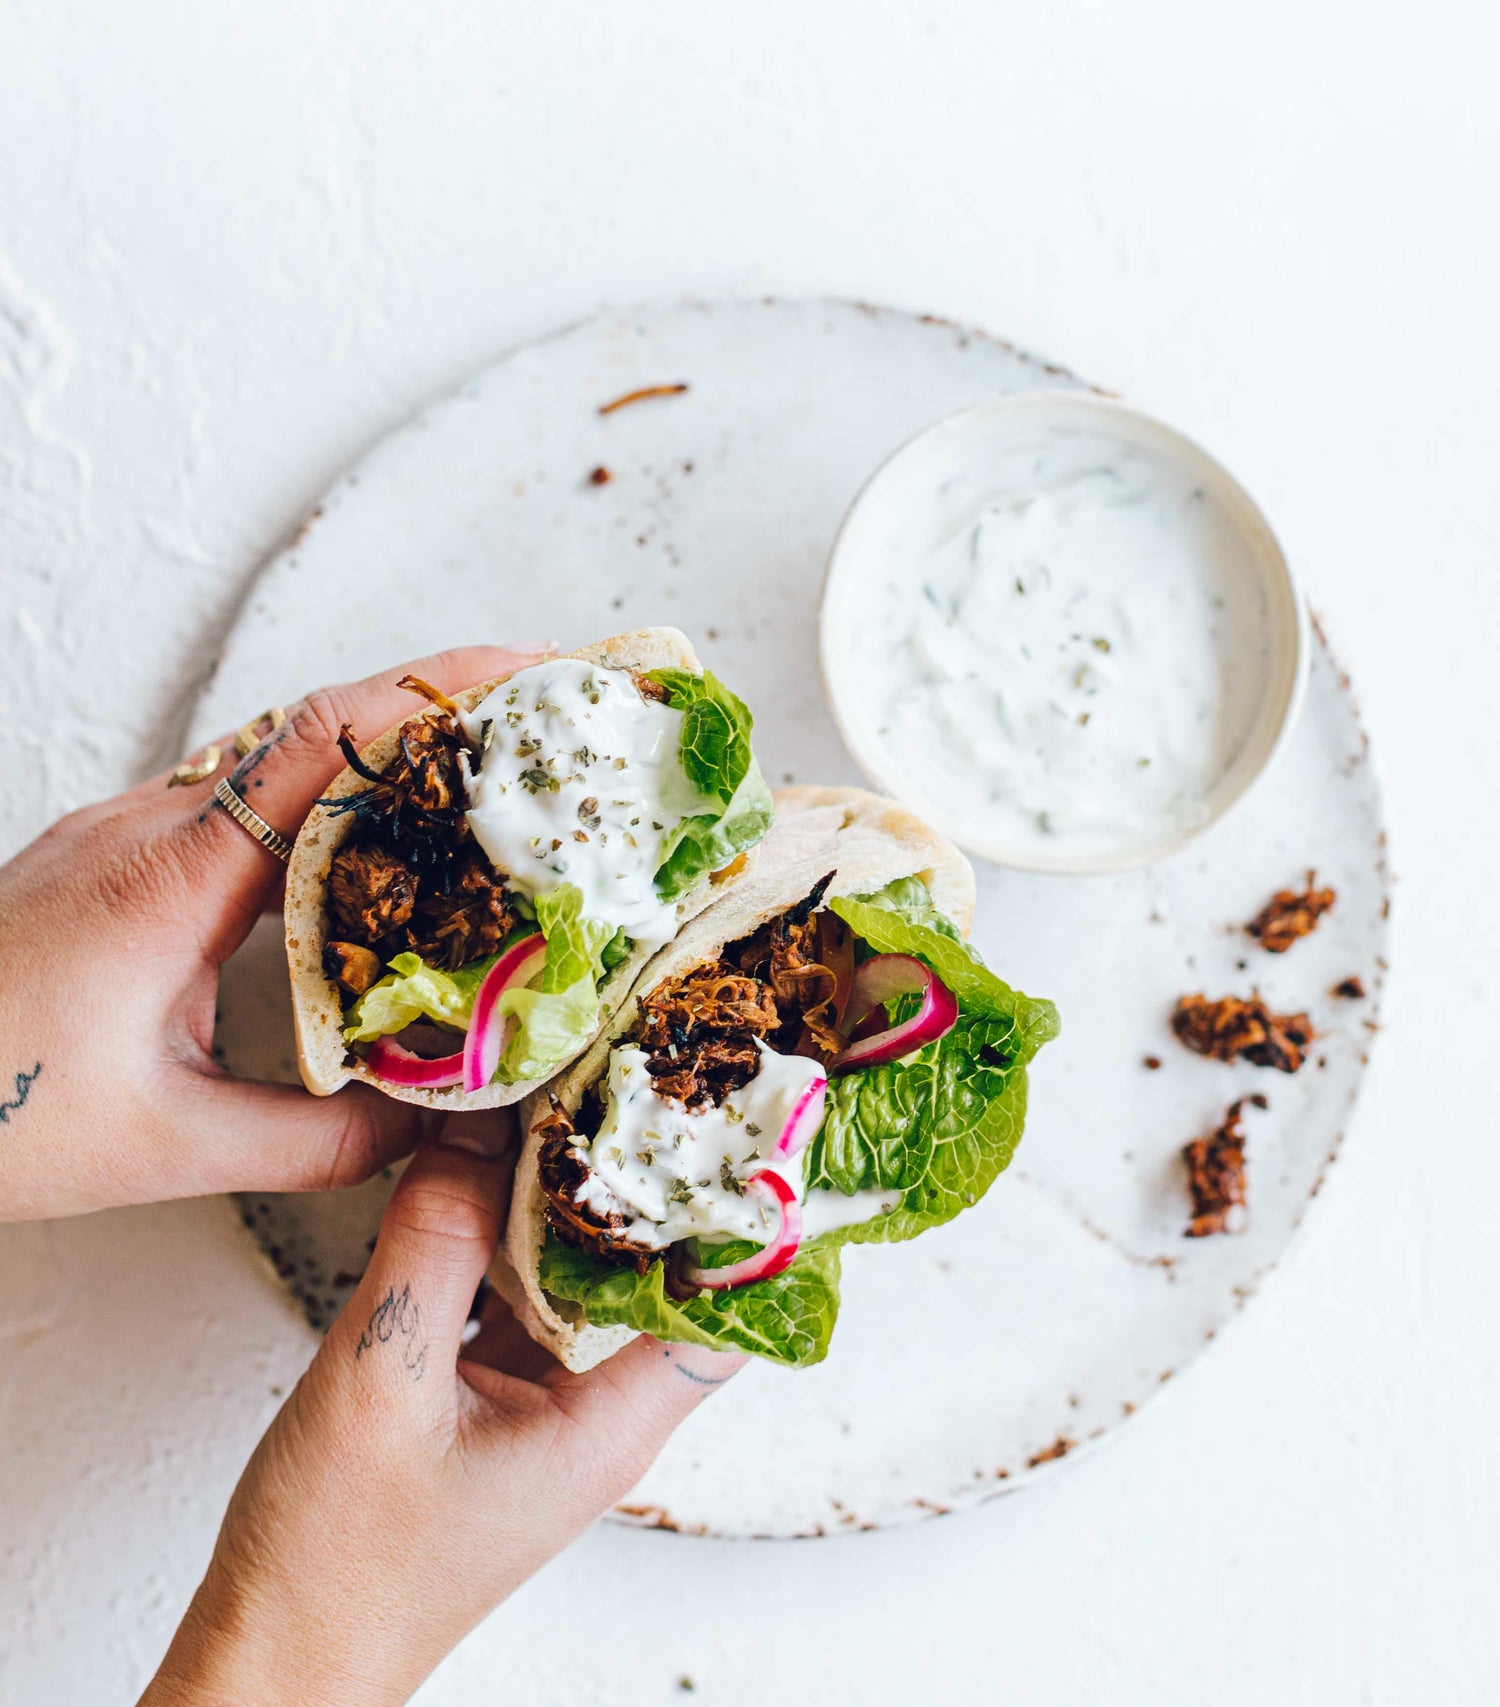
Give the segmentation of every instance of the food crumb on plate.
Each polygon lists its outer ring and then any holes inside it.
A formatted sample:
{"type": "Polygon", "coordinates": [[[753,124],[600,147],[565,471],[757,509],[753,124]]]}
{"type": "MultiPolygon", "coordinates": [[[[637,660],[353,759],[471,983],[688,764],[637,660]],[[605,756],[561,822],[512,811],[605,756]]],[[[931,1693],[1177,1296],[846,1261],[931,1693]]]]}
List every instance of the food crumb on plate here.
{"type": "Polygon", "coordinates": [[[1245,929],[1267,952],[1283,954],[1298,940],[1314,931],[1322,915],[1331,910],[1336,900],[1336,892],[1331,888],[1317,888],[1315,871],[1308,871],[1305,889],[1298,891],[1287,889],[1277,891],[1245,929]]]}
{"type": "Polygon", "coordinates": [[[1276,1015],[1257,994],[1248,999],[1230,995],[1215,1000],[1198,993],[1181,997],[1171,1018],[1172,1029],[1180,1042],[1195,1053],[1226,1062],[1240,1058],[1260,1066],[1294,1074],[1304,1064],[1305,1052],[1316,1034],[1308,1014],[1276,1015]]]}
{"type": "Polygon", "coordinates": [[[1245,1175],[1245,1137],[1241,1116],[1245,1106],[1268,1107],[1266,1097],[1257,1093],[1231,1103],[1222,1123],[1211,1135],[1191,1141],[1183,1150],[1193,1211],[1184,1236],[1194,1238],[1242,1230],[1245,1219],[1246,1198],[1245,1175]]]}

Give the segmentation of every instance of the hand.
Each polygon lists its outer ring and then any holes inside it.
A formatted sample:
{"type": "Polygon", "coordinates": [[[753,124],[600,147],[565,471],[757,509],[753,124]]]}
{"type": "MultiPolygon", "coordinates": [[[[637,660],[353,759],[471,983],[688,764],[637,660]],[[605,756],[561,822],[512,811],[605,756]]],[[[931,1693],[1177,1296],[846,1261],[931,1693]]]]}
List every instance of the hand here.
{"type": "MultiPolygon", "coordinates": [[[[266,907],[279,904],[284,869],[212,797],[214,778],[170,790],[163,775],[110,802],[75,811],[0,870],[0,1220],[71,1214],[113,1205],[230,1190],[316,1189],[357,1182],[414,1145],[425,1113],[359,1085],[319,1100],[297,1088],[232,1080],[210,1055],[219,969],[266,907]]],[[[233,768],[232,784],[271,826],[290,838],[343,763],[335,743],[343,722],[368,741],[418,707],[396,669],[355,684],[315,692],[291,710],[284,724],[233,768]]],[[[447,652],[408,666],[413,673],[453,692],[531,661],[533,655],[475,646],[447,652]]]]}
{"type": "Polygon", "coordinates": [[[509,1323],[499,1305],[491,1329],[461,1352],[468,1307],[496,1247],[514,1162],[455,1147],[498,1132],[497,1116],[452,1117],[442,1143],[418,1150],[387,1209],[371,1264],[362,1282],[258,1448],[234,1494],[208,1572],[141,1707],[368,1707],[403,1702],[470,1627],[634,1485],[679,1421],[748,1360],[638,1339],[588,1375],[569,1374],[509,1323]]]}

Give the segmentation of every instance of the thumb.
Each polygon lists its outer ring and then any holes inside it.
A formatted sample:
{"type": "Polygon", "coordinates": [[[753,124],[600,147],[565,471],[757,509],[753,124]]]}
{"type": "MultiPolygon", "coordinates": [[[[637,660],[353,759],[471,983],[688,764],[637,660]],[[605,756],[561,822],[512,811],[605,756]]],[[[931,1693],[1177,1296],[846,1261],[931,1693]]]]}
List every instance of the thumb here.
{"type": "Polygon", "coordinates": [[[316,1097],[299,1087],[196,1073],[186,1074],[171,1104],[170,1122],[174,1131],[192,1135],[192,1142],[173,1145],[173,1152],[203,1172],[203,1157],[209,1158],[205,1177],[181,1181],[179,1196],[214,1191],[286,1191],[325,1190],[357,1184],[412,1150],[432,1121],[429,1111],[391,1099],[367,1085],[348,1085],[331,1097],[316,1097]]]}
{"type": "Polygon", "coordinates": [[[472,1301],[498,1243],[514,1165],[514,1156],[495,1157],[441,1143],[418,1149],[386,1208],[370,1265],[341,1321],[352,1331],[380,1342],[420,1320],[426,1367],[454,1367],[472,1301]]]}

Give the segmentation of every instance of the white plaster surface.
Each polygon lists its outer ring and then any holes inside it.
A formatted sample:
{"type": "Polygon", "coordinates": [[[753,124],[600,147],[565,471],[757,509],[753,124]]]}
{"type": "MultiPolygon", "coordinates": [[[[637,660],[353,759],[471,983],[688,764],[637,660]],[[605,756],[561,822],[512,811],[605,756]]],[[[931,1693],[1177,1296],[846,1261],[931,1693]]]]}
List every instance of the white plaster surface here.
{"type": "MultiPolygon", "coordinates": [[[[1493,1439],[1500,1384],[1496,1041],[1494,637],[1500,618],[1499,115],[1491,92],[1500,27],[1487,7],[1268,2],[1250,11],[1161,0],[730,5],[666,0],[540,6],[7,0],[0,33],[0,853],[64,810],[176,756],[181,719],[255,565],[370,437],[507,344],[611,300],[765,290],[859,295],[970,318],[1119,389],[1208,442],[1268,510],[1359,684],[1397,837],[1396,977],[1363,1111],[1300,1246],[1238,1327],[1112,1446],[1015,1498],[941,1522],[822,1544],[742,1545],[600,1530],[475,1634],[422,1692],[423,1704],[671,1702],[763,1700],[770,1652],[783,1698],[1181,1704],[1492,1702],[1500,1693],[1500,1482],[1493,1439]],[[601,1576],[621,1580],[619,1625],[527,1636],[601,1576]],[[670,1623],[632,1614],[627,1586],[658,1572],[673,1593],[670,1623]]],[[[239,1465],[311,1346],[217,1202],[0,1232],[0,1702],[130,1701],[186,1601],[239,1465]]]]}

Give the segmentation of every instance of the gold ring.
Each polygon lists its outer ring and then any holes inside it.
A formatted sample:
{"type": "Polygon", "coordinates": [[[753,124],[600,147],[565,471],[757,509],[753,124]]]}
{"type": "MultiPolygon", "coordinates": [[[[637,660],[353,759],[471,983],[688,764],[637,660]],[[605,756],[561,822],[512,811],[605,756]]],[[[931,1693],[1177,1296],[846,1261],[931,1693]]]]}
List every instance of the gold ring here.
{"type": "Polygon", "coordinates": [[[257,733],[262,723],[269,723],[268,735],[281,727],[285,720],[285,710],[280,707],[272,707],[251,720],[237,732],[234,738],[234,748],[238,757],[245,758],[265,737],[257,733]]]}
{"type": "Polygon", "coordinates": [[[186,759],[170,773],[166,783],[169,788],[194,784],[205,780],[217,770],[222,758],[222,751],[219,745],[211,744],[204,748],[200,759],[196,763],[186,759]]]}
{"type": "Polygon", "coordinates": [[[228,778],[221,778],[215,786],[214,793],[216,798],[225,809],[259,844],[284,863],[290,860],[293,845],[261,818],[232,787],[228,778]]]}

